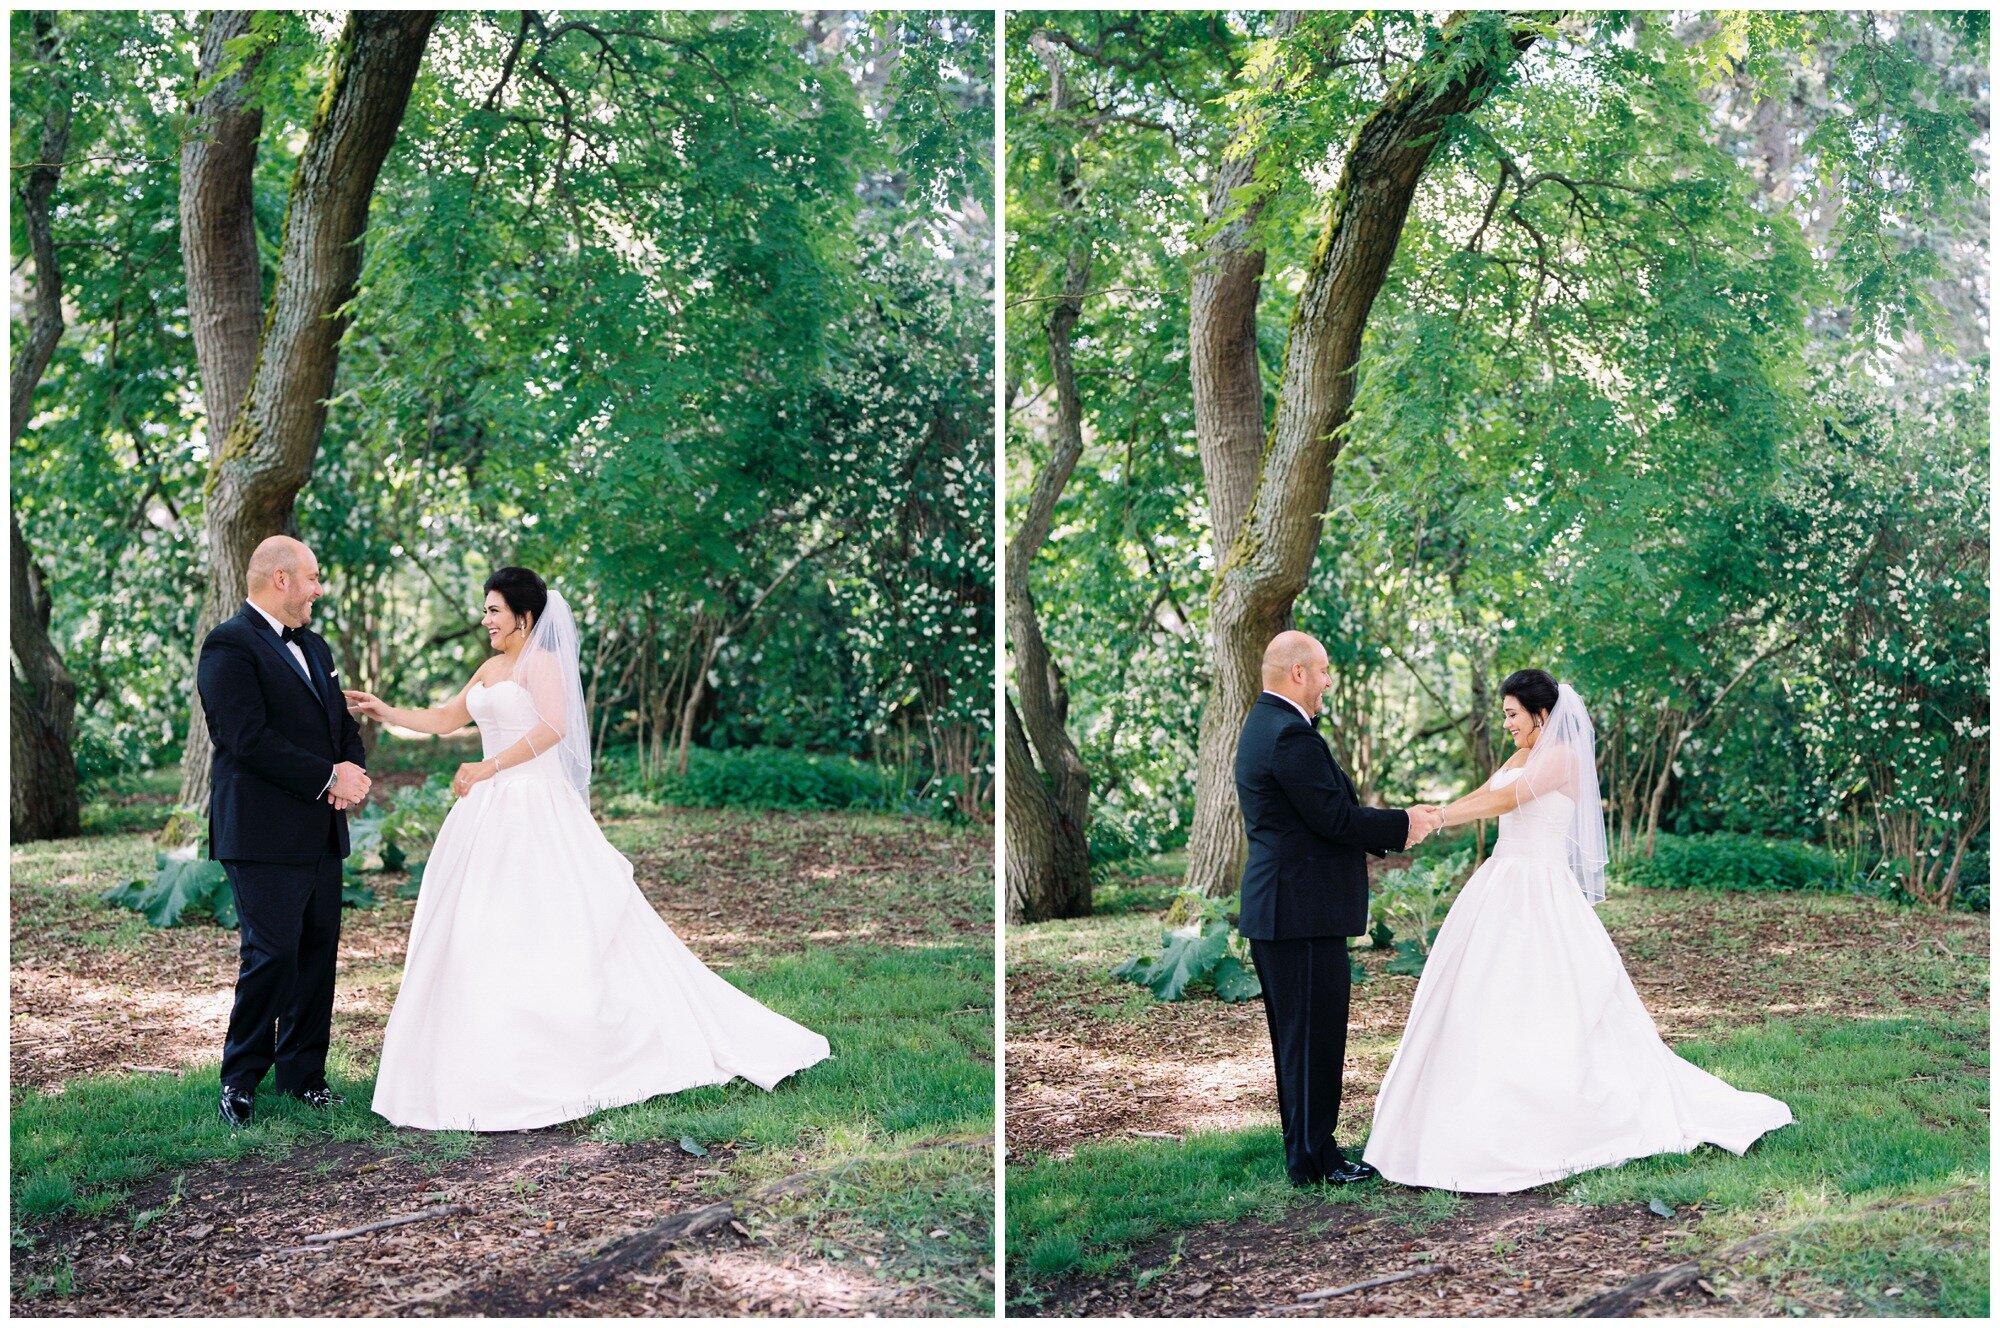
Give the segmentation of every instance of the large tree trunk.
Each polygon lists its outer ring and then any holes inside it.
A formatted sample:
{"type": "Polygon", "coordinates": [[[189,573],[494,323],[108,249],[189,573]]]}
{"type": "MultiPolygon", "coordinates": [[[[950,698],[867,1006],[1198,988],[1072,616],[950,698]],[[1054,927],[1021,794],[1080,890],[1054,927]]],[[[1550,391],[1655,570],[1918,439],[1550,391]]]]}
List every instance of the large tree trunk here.
{"type": "MultiPolygon", "coordinates": [[[[1067,257],[1062,289],[1046,324],[1056,419],[1050,459],[1037,475],[1006,553],[1005,611],[1018,705],[1010,697],[1007,707],[1009,769],[1006,824],[1008,917],[1015,922],[1088,915],[1091,905],[1087,839],[1090,778],[1066,729],[1066,698],[1060,674],[1041,630],[1028,579],[1034,559],[1049,534],[1055,506],[1082,452],[1082,410],[1070,349],[1092,266],[1091,241],[1085,236],[1073,240],[1067,257]]],[[[1033,43],[1051,72],[1050,112],[1058,117],[1068,110],[1069,85],[1052,43],[1038,32],[1033,43]]],[[[1062,207],[1080,212],[1081,192],[1074,159],[1066,154],[1059,168],[1062,207]]]]}
{"type": "MultiPolygon", "coordinates": [[[[209,362],[202,362],[206,403],[232,413],[222,434],[212,412],[209,433],[215,450],[208,481],[208,561],[206,593],[196,632],[196,643],[242,600],[248,556],[264,538],[292,530],[296,495],[308,480],[320,443],[347,319],[340,312],[353,296],[369,204],[381,167],[393,143],[437,13],[430,11],[356,11],[347,20],[330,80],[294,174],[274,287],[246,387],[232,393],[241,290],[213,288],[218,272],[189,258],[190,311],[202,310],[221,379],[208,381],[209,362]],[[198,299],[191,291],[203,280],[211,286],[198,299]]],[[[196,164],[207,189],[182,192],[183,225],[191,254],[224,266],[247,221],[236,214],[247,196],[255,143],[244,146],[240,87],[231,101],[218,89],[202,102],[213,114],[216,140],[196,164]]],[[[181,803],[188,808],[206,808],[211,744],[197,696],[184,753],[181,803]]],[[[217,15],[226,27],[237,16],[217,15]]]]}
{"type": "MultiPolygon", "coordinates": [[[[228,57],[224,44],[248,34],[253,15],[246,11],[216,11],[209,15],[199,53],[196,85],[207,89],[190,107],[190,131],[182,148],[179,204],[190,329],[203,389],[206,437],[217,450],[235,423],[255,369],[264,303],[254,213],[253,174],[263,112],[247,105],[249,86],[262,52],[251,55],[228,79],[217,78],[228,57]]],[[[200,810],[208,800],[210,769],[208,735],[200,695],[191,687],[189,732],[183,755],[182,805],[200,810]]],[[[177,819],[169,821],[165,837],[180,840],[192,832],[192,826],[177,819]]],[[[205,606],[197,628],[196,645],[214,623],[205,606]]]]}
{"type": "Polygon", "coordinates": [[[1088,849],[1083,827],[1070,819],[1052,787],[1037,768],[1019,715],[1010,696],[1005,702],[1007,776],[1005,780],[1007,916],[1010,922],[1087,915],[1090,910],[1088,849]]]}
{"type": "MultiPolygon", "coordinates": [[[[10,827],[15,842],[80,834],[80,809],[73,749],[76,688],[48,632],[53,604],[10,506],[10,827]]],[[[51,203],[69,140],[73,99],[65,81],[45,111],[37,161],[22,172],[18,186],[34,272],[35,300],[25,335],[18,341],[10,378],[10,445],[18,441],[29,417],[33,394],[64,331],[60,271],[52,232],[51,203]]],[[[52,13],[36,13],[32,24],[37,62],[47,77],[61,79],[53,67],[58,45],[52,13]]]]}
{"type": "Polygon", "coordinates": [[[1290,626],[1293,604],[1306,585],[1330,488],[1331,471],[1354,395],[1353,373],[1370,307],[1388,272],[1414,192],[1449,118],[1468,111],[1489,91],[1499,73],[1533,41],[1532,31],[1517,29],[1503,59],[1473,64],[1443,87],[1434,80],[1439,70],[1465,57],[1461,17],[1452,19],[1435,51],[1404,78],[1357,132],[1291,319],[1276,416],[1255,488],[1241,527],[1220,561],[1211,617],[1215,657],[1214,679],[1202,718],[1187,884],[1211,896],[1227,896],[1238,887],[1244,850],[1241,816],[1234,794],[1233,765],[1241,721],[1258,694],[1262,650],[1272,637],[1290,626]]]}
{"type": "MultiPolygon", "coordinates": [[[[1190,366],[1197,434],[1212,522],[1212,546],[1218,557],[1233,546],[1258,478],[1265,434],[1262,376],[1257,337],[1257,312],[1266,252],[1254,229],[1265,204],[1261,194],[1226,224],[1220,224],[1236,205],[1235,194],[1253,182],[1260,154],[1241,149],[1241,134],[1225,153],[1211,180],[1205,222],[1210,231],[1190,291],[1190,366]]],[[[1301,18],[1295,10],[1274,17],[1271,36],[1281,41],[1291,36],[1301,18]]],[[[1285,61],[1273,60],[1266,85],[1282,78],[1285,61]]]]}
{"type": "MultiPolygon", "coordinates": [[[[182,147],[179,204],[190,328],[202,385],[207,434],[212,445],[227,437],[249,387],[255,365],[264,306],[251,185],[263,113],[247,105],[248,84],[260,58],[254,54],[231,77],[214,82],[191,108],[189,133],[182,147]]],[[[197,85],[209,85],[226,62],[225,43],[247,35],[253,15],[240,10],[211,13],[202,37],[197,85]]]]}
{"type": "Polygon", "coordinates": [[[77,836],[80,832],[80,802],[73,751],[76,688],[47,632],[52,604],[16,520],[10,510],[11,581],[10,628],[10,683],[11,835],[15,842],[77,836]]]}

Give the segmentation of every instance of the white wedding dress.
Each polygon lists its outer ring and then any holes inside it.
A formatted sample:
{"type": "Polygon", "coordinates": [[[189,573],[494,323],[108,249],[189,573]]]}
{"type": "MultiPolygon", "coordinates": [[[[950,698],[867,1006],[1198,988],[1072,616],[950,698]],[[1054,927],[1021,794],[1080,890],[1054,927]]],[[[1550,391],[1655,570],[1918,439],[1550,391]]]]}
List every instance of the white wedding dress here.
{"type": "MultiPolygon", "coordinates": [[[[1386,1179],[1407,1185],[1476,1193],[1512,1193],[1590,1169],[1713,1143],[1741,1155],[1760,1135],[1793,1121],[1789,1107],[1770,1096],[1736,1089],[1677,1056],[1661,1039],[1612,942],[1568,866],[1565,835],[1574,809],[1568,795],[1551,792],[1501,816],[1494,854],[1471,876],[1442,924],[1420,980],[1405,1031],[1376,1101],[1365,1157],[1386,1179]]],[[[1522,772],[1503,767],[1488,786],[1503,787],[1522,772]]]]}
{"type": "MultiPolygon", "coordinates": [[[[659,1095],[741,1077],[765,1089],[830,1055],[827,1039],[758,1003],[700,963],[634,885],[632,865],[607,840],[550,752],[484,780],[452,808],[435,839],[412,923],[403,981],[385,1035],[372,1109],[396,1125],[438,1130],[509,1131],[541,1127],[659,1095]]],[[[538,723],[528,692],[512,681],[473,686],[465,698],[489,758],[516,743],[538,723]]]]}

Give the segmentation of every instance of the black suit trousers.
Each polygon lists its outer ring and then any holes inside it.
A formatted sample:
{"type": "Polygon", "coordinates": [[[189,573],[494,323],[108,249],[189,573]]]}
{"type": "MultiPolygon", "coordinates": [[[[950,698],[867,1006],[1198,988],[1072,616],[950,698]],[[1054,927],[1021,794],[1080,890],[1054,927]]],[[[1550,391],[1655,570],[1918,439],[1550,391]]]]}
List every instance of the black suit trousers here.
{"type": "Polygon", "coordinates": [[[275,1088],[293,1094],[326,1086],[325,1067],[329,1046],[340,923],[342,866],[340,857],[329,852],[315,861],[295,863],[224,861],[239,915],[239,971],[221,1066],[221,1084],[252,1094],[267,1070],[275,1068],[275,1088]]]}
{"type": "Polygon", "coordinates": [[[1339,1108],[1350,1002],[1351,974],[1347,937],[1331,936],[1300,939],[1251,941],[1252,955],[1260,982],[1274,1054],[1287,1172],[1294,1185],[1319,1181],[1343,1157],[1334,1139],[1339,1108]]]}

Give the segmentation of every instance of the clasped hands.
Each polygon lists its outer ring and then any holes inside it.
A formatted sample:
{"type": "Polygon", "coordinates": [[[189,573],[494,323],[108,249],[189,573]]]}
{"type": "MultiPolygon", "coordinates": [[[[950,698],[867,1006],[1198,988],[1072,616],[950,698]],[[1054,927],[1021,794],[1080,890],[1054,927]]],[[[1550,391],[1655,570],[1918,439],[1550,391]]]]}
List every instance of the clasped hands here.
{"type": "Polygon", "coordinates": [[[346,811],[365,800],[371,788],[371,780],[361,766],[351,762],[340,762],[334,766],[334,780],[325,795],[327,801],[338,811],[346,811]]]}
{"type": "Polygon", "coordinates": [[[1431,805],[1415,805],[1406,810],[1409,823],[1408,837],[1404,849],[1412,848],[1443,827],[1444,815],[1442,808],[1431,805]]]}

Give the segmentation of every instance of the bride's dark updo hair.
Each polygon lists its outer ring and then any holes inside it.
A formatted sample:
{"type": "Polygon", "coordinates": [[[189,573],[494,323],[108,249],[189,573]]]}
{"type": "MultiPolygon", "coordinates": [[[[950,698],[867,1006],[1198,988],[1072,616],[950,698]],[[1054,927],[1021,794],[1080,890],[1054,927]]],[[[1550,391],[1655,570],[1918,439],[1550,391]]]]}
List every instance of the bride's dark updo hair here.
{"type": "Polygon", "coordinates": [[[1547,672],[1537,669],[1523,669],[1511,673],[1501,684],[1502,698],[1512,696],[1523,705],[1531,715],[1539,716],[1552,711],[1558,700],[1558,687],[1555,679],[1547,672]]]}
{"type": "Polygon", "coordinates": [[[531,570],[515,566],[504,566],[491,573],[484,584],[484,592],[499,592],[511,612],[518,616],[526,615],[539,622],[547,603],[548,594],[546,585],[540,576],[531,570]]]}

